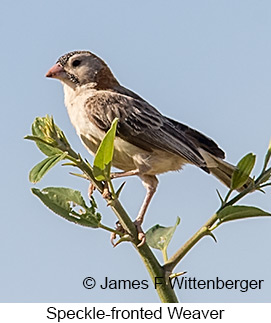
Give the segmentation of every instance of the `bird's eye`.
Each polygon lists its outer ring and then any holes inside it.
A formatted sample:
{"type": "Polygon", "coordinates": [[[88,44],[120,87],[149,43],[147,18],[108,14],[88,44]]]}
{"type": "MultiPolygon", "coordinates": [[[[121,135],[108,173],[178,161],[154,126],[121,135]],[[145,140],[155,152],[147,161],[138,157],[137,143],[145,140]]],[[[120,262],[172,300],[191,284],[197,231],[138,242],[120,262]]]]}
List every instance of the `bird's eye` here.
{"type": "Polygon", "coordinates": [[[72,62],[72,66],[75,67],[79,66],[81,62],[80,60],[75,60],[72,62]]]}

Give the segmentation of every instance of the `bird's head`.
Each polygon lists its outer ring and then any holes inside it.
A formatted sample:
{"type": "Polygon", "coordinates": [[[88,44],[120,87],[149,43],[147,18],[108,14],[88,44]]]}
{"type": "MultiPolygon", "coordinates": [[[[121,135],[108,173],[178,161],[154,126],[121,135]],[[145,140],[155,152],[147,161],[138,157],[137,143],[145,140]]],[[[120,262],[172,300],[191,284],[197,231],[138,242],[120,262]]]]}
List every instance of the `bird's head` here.
{"type": "Polygon", "coordinates": [[[78,86],[89,84],[94,88],[101,89],[107,89],[119,84],[108,67],[103,60],[98,57],[92,53],[88,51],[74,51],[64,55],[59,58],[54,66],[47,72],[46,77],[54,78],[58,79],[70,87],[74,89],[78,86]]]}

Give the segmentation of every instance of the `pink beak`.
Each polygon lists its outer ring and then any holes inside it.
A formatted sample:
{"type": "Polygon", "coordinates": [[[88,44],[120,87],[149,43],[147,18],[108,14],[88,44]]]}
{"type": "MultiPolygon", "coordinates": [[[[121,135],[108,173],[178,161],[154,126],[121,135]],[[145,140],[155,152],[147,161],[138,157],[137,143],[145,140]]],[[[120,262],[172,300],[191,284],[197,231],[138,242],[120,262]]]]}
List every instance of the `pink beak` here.
{"type": "Polygon", "coordinates": [[[64,68],[58,63],[56,64],[52,67],[50,69],[46,74],[45,76],[47,77],[54,78],[61,78],[61,75],[63,78],[63,73],[65,73],[64,68]]]}

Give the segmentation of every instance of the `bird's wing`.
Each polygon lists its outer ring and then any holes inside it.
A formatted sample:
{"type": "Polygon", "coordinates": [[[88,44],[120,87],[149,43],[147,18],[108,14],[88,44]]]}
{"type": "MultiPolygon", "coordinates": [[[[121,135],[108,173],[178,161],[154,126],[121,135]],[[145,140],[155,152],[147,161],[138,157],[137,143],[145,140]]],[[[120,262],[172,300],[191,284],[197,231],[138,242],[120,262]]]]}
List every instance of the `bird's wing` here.
{"type": "Polygon", "coordinates": [[[169,122],[173,125],[176,130],[177,133],[181,133],[194,143],[196,147],[201,148],[215,156],[224,159],[225,155],[224,151],[220,149],[216,143],[210,138],[201,133],[196,130],[174,120],[169,118],[167,118],[169,122]]]}
{"type": "MultiPolygon", "coordinates": [[[[191,135],[192,131],[188,131],[189,128],[177,122],[165,117],[161,114],[153,107],[144,100],[136,99],[132,97],[109,91],[97,91],[97,93],[89,98],[84,105],[89,118],[97,127],[106,132],[110,127],[115,117],[119,119],[117,131],[117,135],[124,140],[147,151],[151,151],[154,149],[158,149],[179,155],[184,158],[189,162],[198,166],[208,172],[205,160],[199,152],[197,148],[201,148],[196,139],[191,135]]],[[[200,140],[206,136],[200,134],[200,140]]],[[[200,133],[196,132],[197,136],[200,133]]]]}

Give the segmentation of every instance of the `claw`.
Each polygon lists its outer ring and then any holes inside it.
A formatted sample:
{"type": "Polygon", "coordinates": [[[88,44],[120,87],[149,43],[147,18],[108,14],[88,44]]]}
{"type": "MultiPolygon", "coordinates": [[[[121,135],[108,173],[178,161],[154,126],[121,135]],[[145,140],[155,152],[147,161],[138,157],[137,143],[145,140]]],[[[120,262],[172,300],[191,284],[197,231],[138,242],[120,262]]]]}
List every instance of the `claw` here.
{"type": "Polygon", "coordinates": [[[116,233],[112,232],[114,233],[111,233],[110,237],[110,241],[114,248],[116,245],[114,242],[114,240],[115,240],[117,236],[116,237],[116,233]]]}
{"type": "Polygon", "coordinates": [[[123,235],[113,246],[114,247],[115,247],[120,244],[120,243],[126,241],[130,241],[131,243],[132,239],[131,236],[128,234],[123,235]]]}
{"type": "MultiPolygon", "coordinates": [[[[127,237],[129,236],[127,235],[125,235],[120,238],[115,244],[114,240],[117,238],[117,234],[114,232],[112,232],[110,237],[110,241],[114,248],[115,247],[121,242],[124,241],[128,241],[131,239],[127,237]]],[[[115,225],[115,229],[120,232],[125,233],[125,231],[122,226],[119,222],[118,220],[115,225]]]]}
{"type": "Polygon", "coordinates": [[[109,184],[105,183],[103,191],[102,196],[104,199],[109,199],[111,198],[111,194],[109,190],[108,185],[109,184]]]}
{"type": "Polygon", "coordinates": [[[136,227],[138,234],[138,240],[142,241],[137,245],[137,247],[141,247],[146,242],[146,238],[145,234],[142,229],[141,224],[141,222],[137,220],[135,220],[134,223],[136,227]]]}
{"type": "MultiPolygon", "coordinates": [[[[145,234],[142,229],[140,221],[136,220],[134,222],[138,235],[138,240],[140,240],[140,242],[137,246],[137,247],[141,247],[146,242],[146,238],[145,234]]],[[[111,232],[110,241],[114,248],[115,247],[120,243],[124,241],[132,241],[132,240],[131,236],[127,233],[120,237],[120,238],[115,244],[114,240],[115,240],[117,236],[115,232],[113,232],[112,234],[111,232]]],[[[118,220],[116,223],[116,230],[125,233],[125,231],[119,222],[118,220]]]]}
{"type": "Polygon", "coordinates": [[[140,247],[145,244],[146,240],[146,237],[144,233],[139,233],[138,235],[138,239],[141,241],[138,245],[137,243],[137,247],[140,247]]]}

